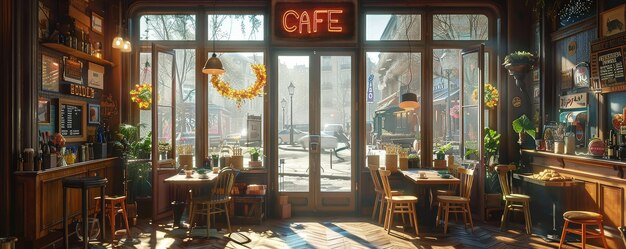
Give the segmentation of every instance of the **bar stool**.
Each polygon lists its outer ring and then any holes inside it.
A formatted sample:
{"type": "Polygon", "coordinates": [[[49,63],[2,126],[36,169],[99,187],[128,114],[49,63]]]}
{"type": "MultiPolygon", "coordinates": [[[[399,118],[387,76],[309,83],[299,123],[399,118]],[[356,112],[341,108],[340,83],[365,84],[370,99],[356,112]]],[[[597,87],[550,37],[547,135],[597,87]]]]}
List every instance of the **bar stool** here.
{"type": "MultiPolygon", "coordinates": [[[[108,181],[106,178],[98,176],[89,176],[85,177],[71,177],[67,178],[62,181],[63,189],[63,218],[64,240],[65,248],[69,248],[69,237],[67,225],[68,212],[67,201],[67,194],[69,189],[72,188],[80,189],[82,198],[82,211],[81,213],[83,221],[83,234],[84,232],[83,241],[84,241],[83,248],[89,248],[88,227],[88,191],[92,188],[100,188],[101,194],[101,198],[104,198],[106,185],[108,181]]],[[[104,242],[105,233],[104,229],[105,223],[103,211],[100,218],[101,224],[101,242],[104,242]]],[[[101,209],[104,210],[104,201],[101,204],[101,209]]]]}
{"type": "MultiPolygon", "coordinates": [[[[105,196],[104,201],[105,199],[105,211],[103,212],[108,214],[111,231],[111,242],[112,244],[115,236],[116,220],[116,214],[122,214],[123,220],[125,224],[127,238],[130,238],[130,231],[128,223],[126,207],[125,204],[126,196],[105,196]]],[[[100,203],[101,197],[95,197],[96,205],[94,217],[96,216],[99,210],[100,203]]]]}
{"type": "Polygon", "coordinates": [[[604,234],[603,223],[603,216],[598,213],[586,211],[569,211],[562,214],[565,221],[560,241],[559,248],[561,248],[565,241],[566,236],[568,232],[576,234],[581,235],[581,245],[583,249],[586,247],[586,240],[589,238],[602,238],[603,248],[608,248],[606,238],[604,234]],[[587,231],[586,227],[590,225],[593,226],[598,226],[600,231],[598,232],[587,231]],[[569,223],[577,224],[581,226],[580,230],[573,228],[568,227],[569,223]]]}

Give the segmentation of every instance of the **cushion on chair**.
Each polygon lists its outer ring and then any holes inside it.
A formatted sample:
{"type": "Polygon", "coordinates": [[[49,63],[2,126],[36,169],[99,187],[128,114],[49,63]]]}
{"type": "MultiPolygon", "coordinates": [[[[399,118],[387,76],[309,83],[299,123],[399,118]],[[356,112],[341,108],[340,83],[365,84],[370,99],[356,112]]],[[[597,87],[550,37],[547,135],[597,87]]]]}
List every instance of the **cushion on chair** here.
{"type": "Polygon", "coordinates": [[[414,196],[392,196],[392,198],[391,200],[395,202],[417,202],[418,198],[414,196]]]}
{"type": "Polygon", "coordinates": [[[505,195],[504,198],[505,200],[510,201],[526,201],[530,200],[530,196],[521,194],[511,194],[509,195],[505,195]]]}
{"type": "Polygon", "coordinates": [[[438,201],[441,202],[458,203],[469,202],[469,199],[467,198],[462,197],[458,196],[437,196],[438,201]]]}
{"type": "Polygon", "coordinates": [[[568,211],[563,214],[564,219],[575,220],[598,220],[602,219],[602,215],[598,213],[586,211],[568,211]]]}

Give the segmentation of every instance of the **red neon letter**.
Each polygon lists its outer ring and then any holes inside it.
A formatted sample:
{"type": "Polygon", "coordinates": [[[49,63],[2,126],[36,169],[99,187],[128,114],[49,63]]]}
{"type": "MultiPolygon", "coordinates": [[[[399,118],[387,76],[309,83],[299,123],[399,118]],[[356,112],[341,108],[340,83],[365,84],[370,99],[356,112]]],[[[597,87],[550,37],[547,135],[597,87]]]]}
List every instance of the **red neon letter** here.
{"type": "Polygon", "coordinates": [[[322,13],[326,13],[329,11],[325,10],[316,10],[314,11],[314,15],[313,32],[317,33],[317,24],[323,22],[323,20],[322,18],[318,18],[318,14],[322,13]]]}
{"type": "Polygon", "coordinates": [[[299,33],[302,33],[303,28],[301,27],[304,25],[308,26],[307,27],[307,33],[311,34],[311,25],[309,16],[307,12],[308,11],[303,11],[300,17],[299,29],[299,33]]]}
{"type": "Polygon", "coordinates": [[[335,23],[339,23],[339,20],[335,19],[332,18],[332,14],[337,13],[335,14],[339,14],[343,13],[343,10],[328,10],[328,31],[331,32],[342,32],[342,28],[341,26],[337,27],[333,27],[332,24],[335,23]]]}
{"type": "Polygon", "coordinates": [[[284,30],[288,32],[292,32],[296,31],[297,27],[295,25],[291,26],[288,26],[287,21],[287,19],[289,15],[293,15],[295,18],[295,19],[299,19],[298,13],[293,10],[287,10],[283,15],[282,21],[283,27],[284,30]]]}

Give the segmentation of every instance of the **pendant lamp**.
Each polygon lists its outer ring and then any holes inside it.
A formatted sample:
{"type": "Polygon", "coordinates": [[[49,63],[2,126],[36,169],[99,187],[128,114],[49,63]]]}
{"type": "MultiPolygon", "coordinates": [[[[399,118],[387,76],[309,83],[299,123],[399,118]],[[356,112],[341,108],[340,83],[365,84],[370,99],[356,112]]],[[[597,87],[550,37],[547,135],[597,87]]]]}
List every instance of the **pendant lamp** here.
{"type": "Polygon", "coordinates": [[[118,12],[119,17],[118,28],[118,32],[117,36],[113,38],[112,44],[112,48],[118,49],[122,52],[126,52],[124,53],[130,52],[132,51],[132,47],[130,41],[128,40],[124,40],[121,34],[122,32],[122,4],[121,0],[118,2],[118,6],[119,14],[118,12]]]}
{"type": "Polygon", "coordinates": [[[409,48],[409,61],[408,68],[410,76],[409,83],[408,81],[407,88],[407,92],[401,95],[400,100],[399,107],[405,110],[414,110],[419,108],[420,107],[417,96],[415,93],[410,92],[410,87],[412,80],[412,67],[411,69],[412,56],[411,45],[410,40],[408,34],[409,29],[412,23],[412,17],[411,15],[406,31],[406,37],[408,42],[409,48]]]}
{"type": "Polygon", "coordinates": [[[214,26],[213,33],[213,51],[214,51],[211,57],[206,61],[202,71],[205,74],[220,75],[224,73],[225,71],[223,68],[222,62],[220,61],[215,52],[215,38],[217,31],[216,23],[216,19],[217,15],[213,14],[214,20],[212,24],[214,26]]]}
{"type": "Polygon", "coordinates": [[[127,53],[132,51],[132,46],[130,42],[131,41],[126,40],[123,45],[120,49],[121,52],[123,52],[127,53]]]}
{"type": "Polygon", "coordinates": [[[402,94],[400,98],[401,103],[400,101],[399,107],[406,110],[412,110],[417,109],[420,107],[416,94],[409,92],[406,93],[402,94]]]}

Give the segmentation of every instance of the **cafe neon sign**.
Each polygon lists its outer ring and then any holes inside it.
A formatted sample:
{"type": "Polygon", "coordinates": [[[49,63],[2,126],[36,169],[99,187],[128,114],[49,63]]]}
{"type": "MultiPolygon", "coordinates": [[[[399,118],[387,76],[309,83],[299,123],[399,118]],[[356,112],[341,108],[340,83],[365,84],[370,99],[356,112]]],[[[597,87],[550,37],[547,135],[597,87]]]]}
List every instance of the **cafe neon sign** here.
{"type": "Polygon", "coordinates": [[[277,38],[316,40],[349,40],[354,38],[355,9],[353,2],[335,2],[331,3],[327,2],[278,2],[274,7],[274,20],[275,34],[277,38]]]}

